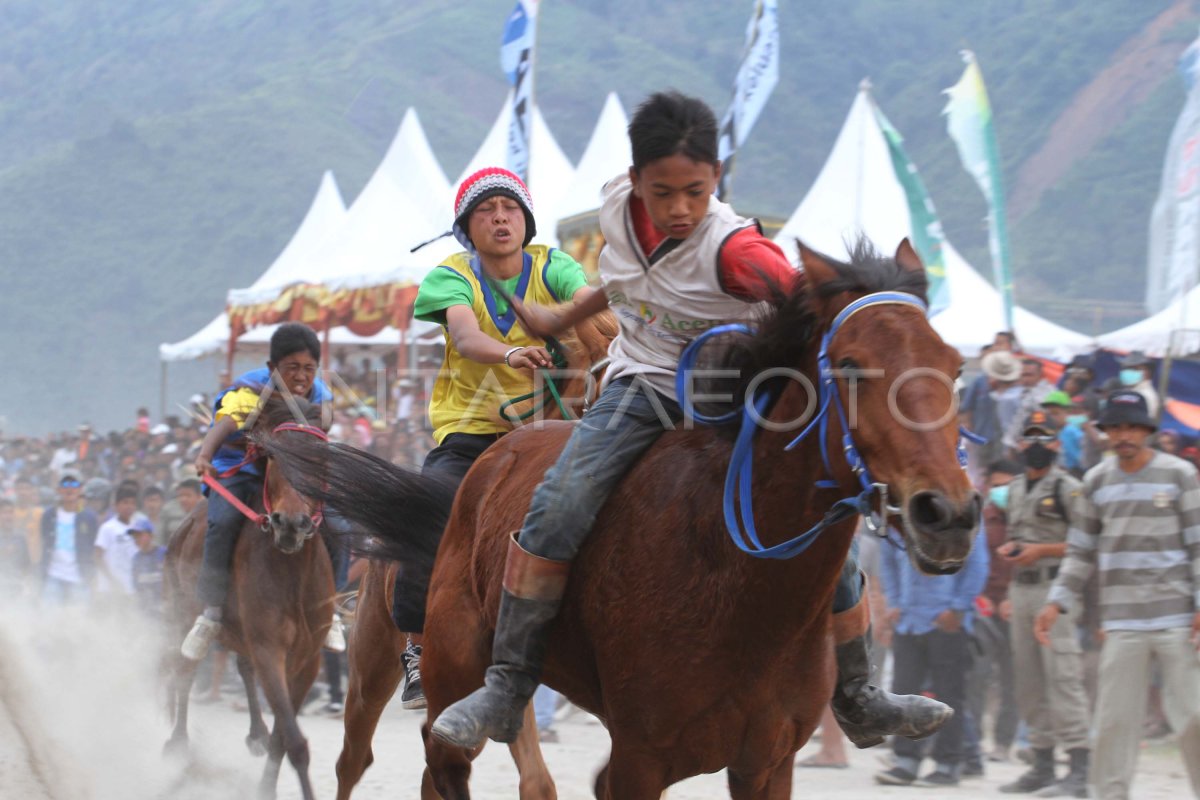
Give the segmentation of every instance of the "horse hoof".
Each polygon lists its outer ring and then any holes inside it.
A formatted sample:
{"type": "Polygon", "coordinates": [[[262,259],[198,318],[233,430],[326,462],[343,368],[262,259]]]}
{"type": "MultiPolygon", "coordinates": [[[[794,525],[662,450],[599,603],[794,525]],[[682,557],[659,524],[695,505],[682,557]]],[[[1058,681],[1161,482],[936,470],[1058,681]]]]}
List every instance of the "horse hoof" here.
{"type": "Polygon", "coordinates": [[[164,758],[180,758],[186,756],[188,751],[188,740],[183,738],[171,738],[164,744],[162,752],[164,758]]]}
{"type": "Polygon", "coordinates": [[[245,739],[246,745],[251,755],[257,757],[261,757],[266,755],[268,751],[268,736],[262,736],[248,735],[245,739]]]}

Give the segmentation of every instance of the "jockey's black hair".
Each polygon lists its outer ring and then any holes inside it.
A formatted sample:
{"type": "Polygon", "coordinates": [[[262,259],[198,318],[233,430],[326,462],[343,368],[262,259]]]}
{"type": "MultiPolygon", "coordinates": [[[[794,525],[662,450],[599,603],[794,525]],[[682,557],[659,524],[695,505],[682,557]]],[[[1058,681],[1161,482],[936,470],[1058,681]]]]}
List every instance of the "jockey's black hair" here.
{"type": "Polygon", "coordinates": [[[652,94],[638,106],[628,128],[635,171],[640,171],[647,163],[681,153],[696,162],[718,165],[718,127],[715,115],[703,101],[672,90],[652,94]]]}
{"type": "Polygon", "coordinates": [[[277,364],[288,356],[306,350],[316,361],[320,361],[320,343],[316,334],[313,330],[303,323],[289,322],[281,325],[271,336],[269,358],[272,363],[277,364]]]}

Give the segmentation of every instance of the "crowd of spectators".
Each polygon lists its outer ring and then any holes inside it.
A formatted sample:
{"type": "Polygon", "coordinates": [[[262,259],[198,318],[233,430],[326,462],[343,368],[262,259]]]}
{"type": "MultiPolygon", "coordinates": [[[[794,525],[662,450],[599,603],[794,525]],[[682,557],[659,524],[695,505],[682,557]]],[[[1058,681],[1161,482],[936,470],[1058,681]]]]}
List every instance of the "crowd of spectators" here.
{"type": "MultiPolygon", "coordinates": [[[[0,442],[0,581],[6,598],[64,599],[72,595],[138,595],[138,578],[133,571],[137,560],[144,598],[154,598],[155,576],[135,556],[144,546],[161,565],[161,551],[170,536],[201,499],[203,488],[193,466],[212,414],[212,397],[197,393],[174,413],[155,420],[146,408],[135,409],[128,429],[100,432],[88,424],[42,436],[8,436],[0,442]],[[79,535],[62,536],[70,528],[79,535]]],[[[338,352],[333,360],[335,401],[330,436],[333,441],[346,442],[400,465],[418,466],[433,443],[425,418],[425,382],[415,378],[398,378],[388,361],[338,352]]],[[[156,610],[158,603],[147,600],[146,605],[156,610]]]]}
{"type": "MultiPolygon", "coordinates": [[[[927,741],[895,740],[889,766],[875,776],[879,784],[937,789],[984,775],[989,762],[1027,761],[1029,770],[999,787],[1001,793],[1048,797],[1130,798],[1137,740],[1176,737],[1185,762],[1195,757],[1200,735],[1200,686],[1169,697],[1172,675],[1197,666],[1199,608],[1185,621],[1150,618],[1106,620],[1104,610],[1133,597],[1102,579],[1130,540],[1109,520],[1113,506],[1093,497],[1101,480],[1079,481],[1090,470],[1119,458],[1101,420],[1107,402],[1115,398],[1146,410],[1138,429],[1148,434],[1164,407],[1154,388],[1153,363],[1136,351],[1119,358],[1119,374],[1107,381],[1097,380],[1093,357],[1081,355],[1064,367],[1021,353],[1013,335],[1001,332],[980,355],[975,375],[961,385],[960,423],[987,440],[968,446],[968,474],[984,498],[983,520],[969,561],[953,576],[920,575],[899,547],[873,547],[879,554],[863,561],[875,590],[876,662],[889,665],[893,692],[925,692],[954,707],[955,718],[927,741]],[[1069,594],[1058,579],[1060,567],[1076,572],[1098,546],[1101,557],[1078,601],[1038,638],[1039,614],[1069,594]],[[1135,644],[1101,657],[1106,638],[1135,637],[1135,644]],[[1134,650],[1154,668],[1133,669],[1121,653],[1134,650]],[[1190,656],[1163,648],[1159,639],[1177,637],[1190,656]],[[1102,691],[1106,674],[1109,685],[1120,684],[1120,703],[1102,691]],[[1056,753],[1068,762],[1066,770],[1057,769],[1056,753]],[[1088,763],[1094,747],[1102,764],[1088,763]]],[[[1186,478],[1178,490],[1154,484],[1153,513],[1162,518],[1161,554],[1129,553],[1126,561],[1152,575],[1181,559],[1178,603],[1188,604],[1187,585],[1200,598],[1200,561],[1190,524],[1200,450],[1175,430],[1159,428],[1147,439],[1151,451],[1176,456],[1183,461],[1142,458],[1159,480],[1172,469],[1186,478]]],[[[803,767],[847,766],[843,740],[827,716],[820,751],[800,761],[803,767]]],[[[1141,491],[1143,473],[1111,470],[1119,484],[1141,491]]],[[[1149,602],[1124,608],[1126,616],[1162,606],[1149,602]]],[[[1200,797],[1200,770],[1188,765],[1194,791],[1200,797]]],[[[860,530],[863,545],[875,537],[860,530]]]]}

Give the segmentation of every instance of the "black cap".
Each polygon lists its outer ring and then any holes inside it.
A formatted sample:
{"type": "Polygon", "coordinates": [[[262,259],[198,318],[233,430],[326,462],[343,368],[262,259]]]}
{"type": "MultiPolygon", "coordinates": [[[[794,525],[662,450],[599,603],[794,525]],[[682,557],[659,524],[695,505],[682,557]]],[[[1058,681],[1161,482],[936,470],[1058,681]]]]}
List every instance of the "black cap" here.
{"type": "Polygon", "coordinates": [[[1094,374],[1094,361],[1089,355],[1083,354],[1074,356],[1068,366],[1067,370],[1086,370],[1094,374]]]}
{"type": "Polygon", "coordinates": [[[1107,397],[1097,425],[1102,429],[1106,427],[1122,424],[1128,424],[1147,428],[1151,430],[1157,430],[1157,425],[1150,416],[1145,398],[1139,392],[1128,390],[1118,390],[1110,393],[1107,397]]]}
{"type": "Polygon", "coordinates": [[[1052,435],[1058,433],[1058,427],[1050,416],[1044,410],[1035,410],[1026,417],[1023,425],[1022,432],[1024,436],[1043,434],[1046,435],[1052,435]]]}

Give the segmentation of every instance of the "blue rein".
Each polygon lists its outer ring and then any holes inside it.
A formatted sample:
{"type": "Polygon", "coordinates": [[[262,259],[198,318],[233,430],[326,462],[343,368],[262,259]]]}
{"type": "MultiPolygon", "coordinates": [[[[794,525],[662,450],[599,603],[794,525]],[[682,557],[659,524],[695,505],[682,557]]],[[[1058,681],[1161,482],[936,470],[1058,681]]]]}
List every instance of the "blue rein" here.
{"type": "MultiPolygon", "coordinates": [[[[855,444],[840,395],[837,376],[830,363],[829,346],[842,325],[858,311],[874,305],[895,304],[910,306],[925,312],[926,304],[918,297],[904,292],[886,291],[865,295],[846,306],[836,317],[822,338],[818,358],[818,409],[815,416],[785,450],[795,449],[814,429],[818,431],[822,460],[827,475],[832,475],[827,443],[830,406],[836,409],[842,429],[842,448],[847,464],[858,479],[862,490],[858,495],[837,500],[812,528],[782,543],[768,547],[762,544],[757,534],[752,505],[753,444],[755,432],[772,399],[765,391],[757,391],[751,402],[743,402],[742,418],[731,456],[724,485],[723,507],[725,523],[733,543],[746,554],[759,558],[788,559],[805,552],[827,528],[856,514],[863,515],[872,531],[886,530],[886,518],[889,513],[886,484],[875,483],[855,444]],[[877,491],[880,497],[881,514],[877,518],[871,500],[877,491]]],[[[746,325],[730,324],[710,329],[692,341],[681,356],[676,379],[676,392],[685,414],[704,424],[723,424],[733,421],[740,414],[737,409],[712,418],[697,412],[687,391],[688,376],[693,372],[702,344],[713,336],[732,332],[753,335],[754,331],[746,325]]],[[[984,440],[960,427],[958,454],[960,466],[967,466],[963,438],[978,442],[984,440]]],[[[830,478],[815,482],[819,489],[836,489],[838,483],[830,478]]]]}

